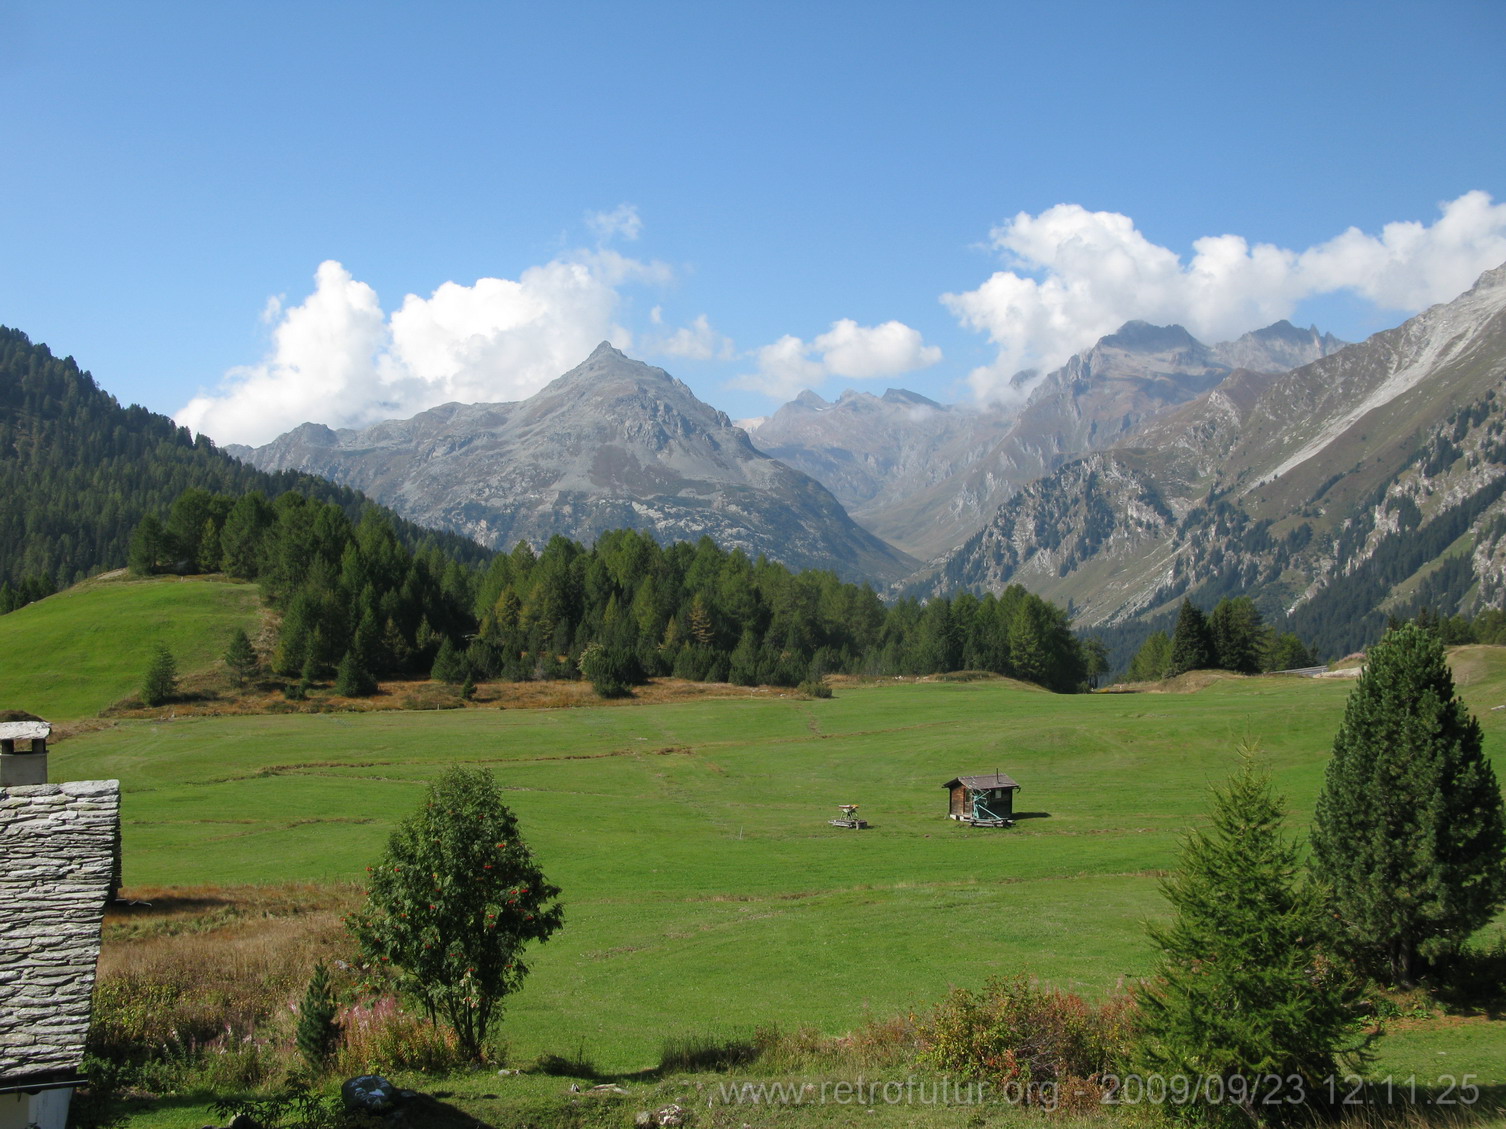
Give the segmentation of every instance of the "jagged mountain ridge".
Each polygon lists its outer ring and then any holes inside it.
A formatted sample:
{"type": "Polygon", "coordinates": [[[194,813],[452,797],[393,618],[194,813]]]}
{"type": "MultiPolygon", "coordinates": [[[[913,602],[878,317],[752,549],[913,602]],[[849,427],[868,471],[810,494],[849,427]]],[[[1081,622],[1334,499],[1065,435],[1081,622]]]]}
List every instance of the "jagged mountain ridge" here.
{"type": "Polygon", "coordinates": [[[557,533],[588,543],[609,529],[636,528],[667,542],[709,536],[721,546],[776,559],[796,569],[828,568],[850,579],[890,582],[910,572],[918,563],[858,526],[820,483],[753,448],[746,433],[663,370],[632,360],[604,342],[584,362],[525,401],[496,404],[445,404],[407,420],[387,421],[366,429],[337,431],[308,423],[255,450],[238,447],[235,452],[262,469],[299,468],[353,486],[418,522],[465,533],[485,545],[506,548],[521,540],[540,546],[557,533]]]}
{"type": "Polygon", "coordinates": [[[1275,377],[1237,370],[1193,402],[1141,424],[1110,449],[1068,462],[1003,504],[986,527],[947,558],[916,591],[995,587],[1015,580],[1057,601],[1071,600],[1082,625],[1115,624],[1161,612],[1185,593],[1211,600],[1233,591],[1252,592],[1269,616],[1287,613],[1335,651],[1356,645],[1384,614],[1427,592],[1452,605],[1498,599],[1506,583],[1506,266],[1484,274],[1471,291],[1362,342],[1275,377]]]}
{"type": "Polygon", "coordinates": [[[1184,328],[1132,321],[1034,383],[1024,402],[1011,408],[946,407],[912,394],[891,390],[882,397],[848,391],[833,405],[809,391],[757,427],[752,436],[759,447],[819,479],[843,501],[855,519],[886,540],[928,560],[950,550],[980,527],[1016,490],[1082,453],[1110,447],[1142,422],[1205,393],[1240,367],[1275,374],[1338,350],[1344,343],[1313,328],[1301,330],[1284,321],[1212,347],[1195,340],[1184,328]]]}

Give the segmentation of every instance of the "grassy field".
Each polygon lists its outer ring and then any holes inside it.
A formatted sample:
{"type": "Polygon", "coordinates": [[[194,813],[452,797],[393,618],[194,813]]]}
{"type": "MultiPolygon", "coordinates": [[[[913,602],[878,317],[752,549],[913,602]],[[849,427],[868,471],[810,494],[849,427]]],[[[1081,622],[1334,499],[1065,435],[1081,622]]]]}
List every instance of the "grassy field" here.
{"type": "Polygon", "coordinates": [[[196,578],[132,579],[121,575],[91,581],[0,617],[0,709],[22,709],[56,722],[91,716],[139,690],[156,644],[166,643],[184,674],[218,662],[237,626],[254,637],[261,619],[259,589],[251,584],[196,578]]]}
{"type": "MultiPolygon", "coordinates": [[[[1256,738],[1299,828],[1308,821],[1350,682],[1226,678],[1192,692],[1060,697],[1002,682],[845,686],[828,702],[759,694],[746,700],[538,711],[482,709],[411,713],[236,717],[123,722],[58,744],[53,778],[119,777],[124,783],[126,885],[198,887],[295,880],[358,884],[393,824],[416,806],[424,783],[453,763],[494,769],[546,871],[566,892],[567,928],[534,955],[532,979],[508,1012],[507,1033],[516,1055],[583,1051],[606,1070],[634,1070],[654,1062],[664,1036],[812,1025],[828,1033],[936,1000],[949,987],[1016,970],[1095,996],[1149,971],[1142,923],[1164,912],[1156,878],[1175,863],[1177,836],[1204,814],[1208,786],[1230,773],[1241,738],[1256,738]],[[998,767],[1023,783],[1016,807],[1029,815],[1012,831],[971,831],[944,818],[946,779],[998,767]],[[872,829],[842,832],[824,824],[839,802],[859,803],[872,829]]],[[[1502,652],[1475,647],[1456,656],[1464,695],[1481,718],[1498,772],[1506,771],[1506,681],[1502,652]]]]}

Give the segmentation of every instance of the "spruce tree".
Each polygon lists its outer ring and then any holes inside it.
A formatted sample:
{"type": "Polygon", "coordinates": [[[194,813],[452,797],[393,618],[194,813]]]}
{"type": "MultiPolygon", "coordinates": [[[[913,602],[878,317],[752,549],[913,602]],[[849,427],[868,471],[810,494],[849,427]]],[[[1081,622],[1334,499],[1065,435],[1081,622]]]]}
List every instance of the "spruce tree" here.
{"type": "Polygon", "coordinates": [[[328,970],[320,961],[315,967],[299,1009],[296,1027],[296,1044],[311,1071],[317,1076],[327,1068],[341,1038],[341,1025],[337,1022],[338,1006],[329,982],[328,970]]]}
{"type": "Polygon", "coordinates": [[[1155,978],[1141,996],[1142,1050],[1150,1070],[1204,1081],[1221,1080],[1218,1100],[1202,1110],[1211,1120],[1228,1120],[1247,1125],[1284,1114],[1300,1117],[1302,1105],[1256,1105],[1251,1079],[1272,1075],[1282,1079],[1283,1098],[1298,1093],[1297,1077],[1309,1098],[1319,1096],[1319,1080],[1336,1071],[1339,1057],[1363,1045],[1354,1035],[1353,986],[1324,943],[1326,914],[1322,890],[1298,877],[1297,851],[1284,835],[1284,805],[1264,775],[1247,760],[1241,771],[1213,795],[1210,828],[1190,832],[1183,841],[1180,867],[1161,887],[1176,914],[1169,925],[1147,930],[1160,955],[1155,978]]]}
{"type": "Polygon", "coordinates": [[[236,685],[243,686],[257,673],[259,665],[255,652],[244,630],[237,628],[232,635],[224,660],[236,685]]]}
{"type": "Polygon", "coordinates": [[[377,690],[377,684],[354,646],[343,657],[339,665],[334,686],[334,692],[341,697],[364,697],[372,695],[377,690]]]}
{"type": "Polygon", "coordinates": [[[1222,669],[1241,673],[1252,674],[1258,672],[1262,634],[1262,617],[1250,597],[1241,596],[1220,601],[1208,619],[1208,626],[1216,664],[1222,669]]]}
{"type": "Polygon", "coordinates": [[[159,643],[155,646],[140,694],[141,700],[147,707],[154,707],[165,703],[177,693],[177,669],[175,660],[165,644],[159,643]]]}
{"type": "Polygon", "coordinates": [[[1335,739],[1313,825],[1314,870],[1332,890],[1336,909],[1356,949],[1378,956],[1396,984],[1411,985],[1424,965],[1452,953],[1506,902],[1506,816],[1497,779],[1481,748],[1481,727],[1459,699],[1437,635],[1412,623],[1391,631],[1371,649],[1335,739]]]}
{"type": "Polygon", "coordinates": [[[1172,677],[1190,670],[1211,668],[1214,664],[1213,648],[1206,618],[1202,611],[1188,599],[1184,599],[1171,642],[1171,648],[1166,677],[1172,677]]]}

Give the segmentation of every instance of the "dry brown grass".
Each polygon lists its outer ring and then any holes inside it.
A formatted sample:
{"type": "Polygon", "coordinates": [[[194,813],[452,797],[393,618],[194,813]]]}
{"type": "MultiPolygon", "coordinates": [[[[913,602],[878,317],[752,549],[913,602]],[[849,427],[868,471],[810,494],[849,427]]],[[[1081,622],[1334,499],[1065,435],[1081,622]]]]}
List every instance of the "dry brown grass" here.
{"type": "Polygon", "coordinates": [[[301,885],[272,887],[129,888],[105,914],[98,977],[100,991],[126,1001],[155,1000],[173,1014],[154,1017],[153,1025],[197,1034],[224,1029],[251,1030],[300,999],[316,962],[348,961],[353,951],[342,917],[357,906],[360,894],[354,887],[301,885]]]}

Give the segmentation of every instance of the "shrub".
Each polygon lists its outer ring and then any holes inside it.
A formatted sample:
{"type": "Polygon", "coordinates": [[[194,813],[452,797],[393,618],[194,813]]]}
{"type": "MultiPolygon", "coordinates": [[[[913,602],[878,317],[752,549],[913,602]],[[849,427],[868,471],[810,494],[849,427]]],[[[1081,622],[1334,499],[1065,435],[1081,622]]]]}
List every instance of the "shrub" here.
{"type": "Polygon", "coordinates": [[[922,1062],[946,1073],[990,1084],[996,1093],[1016,1092],[1029,1102],[1032,1092],[1024,1087],[1069,1083],[1086,1090],[1098,1076],[1126,1061],[1131,1043],[1134,1011],[1132,1002],[1122,996],[1097,1007],[1075,995],[1040,987],[1022,976],[990,979],[980,992],[956,987],[918,1026],[922,1062]]]}
{"type": "Polygon", "coordinates": [[[823,678],[801,682],[798,687],[798,692],[806,697],[816,699],[829,699],[833,697],[833,691],[823,678]]]}
{"type": "Polygon", "coordinates": [[[334,1062],[342,1076],[390,1073],[404,1069],[443,1075],[470,1064],[453,1031],[430,1023],[424,1017],[404,1011],[393,996],[383,996],[366,1005],[353,1005],[338,1012],[337,1022],[342,1032],[342,1040],[334,1056],[334,1062]]]}

